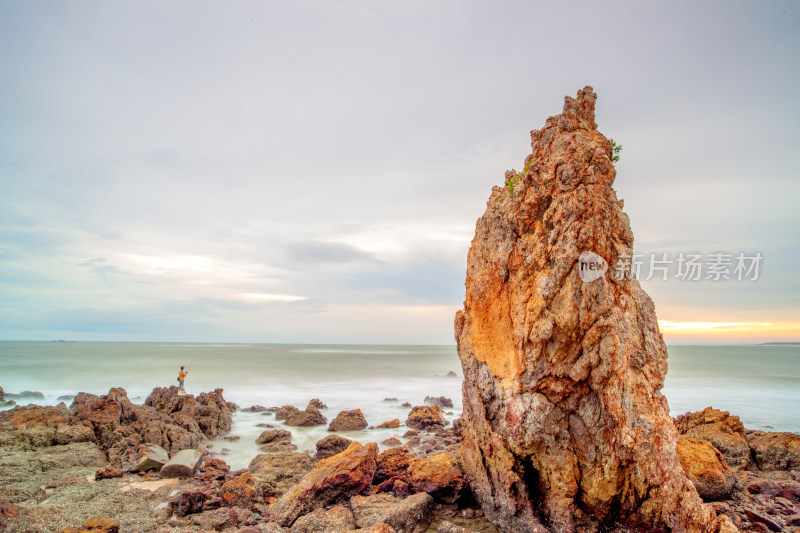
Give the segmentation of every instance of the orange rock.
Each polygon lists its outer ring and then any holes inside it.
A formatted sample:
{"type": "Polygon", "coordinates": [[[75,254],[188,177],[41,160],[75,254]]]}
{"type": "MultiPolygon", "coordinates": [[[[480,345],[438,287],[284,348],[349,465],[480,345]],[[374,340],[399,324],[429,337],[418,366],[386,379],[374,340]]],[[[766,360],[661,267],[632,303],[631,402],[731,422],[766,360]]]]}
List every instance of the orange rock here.
{"type": "Polygon", "coordinates": [[[711,443],[682,434],[677,441],[677,451],[681,466],[697,490],[699,495],[706,501],[719,500],[727,498],[736,484],[736,476],[724,460],[721,454],[711,443]]]}
{"type": "Polygon", "coordinates": [[[88,519],[83,523],[82,527],[73,527],[62,530],[62,533],[119,533],[120,524],[112,519],[106,518],[100,519],[88,519]]]}
{"type": "Polygon", "coordinates": [[[464,473],[447,453],[441,453],[425,458],[417,458],[411,461],[408,467],[408,472],[410,479],[410,487],[413,492],[425,492],[432,496],[436,501],[447,504],[455,503],[466,486],[466,481],[464,473]]]}
{"type": "Polygon", "coordinates": [[[411,479],[408,469],[412,461],[416,460],[416,455],[411,452],[407,447],[398,447],[389,449],[383,452],[378,456],[374,481],[380,483],[389,480],[399,479],[409,483],[411,479]]]}
{"type": "Polygon", "coordinates": [[[329,425],[328,431],[346,431],[361,430],[367,427],[368,424],[361,410],[359,408],[354,410],[348,410],[339,412],[329,425]]]}
{"type": "Polygon", "coordinates": [[[544,531],[540,516],[556,531],[594,530],[613,520],[641,530],[702,531],[716,523],[715,511],[703,503],[681,467],[676,452],[677,433],[661,390],[667,369],[667,351],[659,330],[653,302],[624,268],[633,256],[633,232],[612,185],[616,175],[611,142],[598,131],[595,119],[595,93],[590,86],[565,99],[562,114],[548,118],[543,129],[531,131],[531,149],[521,172],[507,171],[504,186],[494,187],[468,253],[464,308],[455,316],[455,334],[463,373],[462,462],[475,497],[501,532],[527,533],[544,531]]]}
{"type": "Polygon", "coordinates": [[[357,442],[353,442],[347,449],[336,455],[319,461],[312,470],[269,507],[270,514],[276,518],[284,527],[289,527],[301,516],[316,508],[326,506],[359,493],[370,485],[376,470],[377,456],[377,444],[369,443],[363,446],[357,442]]]}
{"type": "Polygon", "coordinates": [[[444,417],[441,407],[438,405],[430,406],[414,406],[410,412],[406,421],[406,426],[419,430],[426,429],[435,429],[447,425],[447,421],[444,417]]]}
{"type": "Polygon", "coordinates": [[[399,419],[395,419],[388,421],[384,422],[377,426],[379,428],[398,428],[399,426],[399,419]]]}
{"type": "Polygon", "coordinates": [[[219,490],[219,496],[225,505],[230,506],[240,506],[245,507],[250,504],[261,501],[261,494],[257,487],[256,481],[253,476],[248,470],[244,472],[224,483],[219,490]]]}
{"type": "Polygon", "coordinates": [[[728,411],[722,411],[707,407],[703,411],[686,413],[677,417],[676,426],[679,432],[710,443],[721,452],[727,463],[732,467],[737,469],[749,467],[751,463],[750,448],[745,438],[743,425],[738,417],[730,415],[728,411]]]}
{"type": "Polygon", "coordinates": [[[118,478],[123,476],[123,472],[121,468],[107,467],[100,467],[95,474],[95,480],[109,479],[114,478],[118,478]]]}

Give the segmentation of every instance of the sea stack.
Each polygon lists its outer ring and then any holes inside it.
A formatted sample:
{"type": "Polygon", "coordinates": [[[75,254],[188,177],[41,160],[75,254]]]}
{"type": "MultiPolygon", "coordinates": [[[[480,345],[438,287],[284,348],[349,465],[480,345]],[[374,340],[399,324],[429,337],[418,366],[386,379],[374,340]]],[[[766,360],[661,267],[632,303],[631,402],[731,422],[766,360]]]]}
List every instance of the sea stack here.
{"type": "Polygon", "coordinates": [[[543,129],[531,131],[532,149],[521,172],[506,172],[506,187],[494,187],[469,249],[464,308],[455,317],[455,335],[463,371],[463,459],[471,487],[487,515],[502,532],[583,532],[612,531],[624,526],[647,531],[716,532],[720,527],[713,509],[703,504],[681,467],[676,452],[677,433],[661,390],[667,369],[667,352],[658,326],[653,302],[634,278],[614,269],[632,256],[633,236],[628,218],[612,187],[615,175],[611,142],[596,129],[594,91],[586,86],[574,99],[566,96],[562,114],[548,118],[543,129]]]}

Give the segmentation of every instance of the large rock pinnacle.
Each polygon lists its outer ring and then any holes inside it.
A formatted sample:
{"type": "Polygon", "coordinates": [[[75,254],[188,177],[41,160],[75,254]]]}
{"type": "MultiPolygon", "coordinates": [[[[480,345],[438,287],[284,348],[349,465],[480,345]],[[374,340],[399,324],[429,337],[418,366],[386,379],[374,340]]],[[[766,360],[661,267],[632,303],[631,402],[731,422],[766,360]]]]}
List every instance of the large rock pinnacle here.
{"type": "Polygon", "coordinates": [[[464,308],[455,315],[455,334],[464,374],[463,457],[472,489],[489,517],[504,532],[612,531],[619,524],[649,531],[718,531],[716,514],[702,502],[681,468],[676,452],[677,434],[660,390],[667,370],[667,352],[658,327],[653,303],[635,279],[613,277],[613,265],[632,253],[633,234],[612,185],[616,172],[611,160],[611,142],[597,131],[594,114],[596,94],[587,86],[573,98],[566,97],[562,114],[547,119],[544,129],[531,132],[532,150],[521,173],[506,172],[507,187],[494,187],[469,249],[464,308]],[[581,276],[579,258],[584,251],[596,253],[610,266],[605,275],[581,276]]]}

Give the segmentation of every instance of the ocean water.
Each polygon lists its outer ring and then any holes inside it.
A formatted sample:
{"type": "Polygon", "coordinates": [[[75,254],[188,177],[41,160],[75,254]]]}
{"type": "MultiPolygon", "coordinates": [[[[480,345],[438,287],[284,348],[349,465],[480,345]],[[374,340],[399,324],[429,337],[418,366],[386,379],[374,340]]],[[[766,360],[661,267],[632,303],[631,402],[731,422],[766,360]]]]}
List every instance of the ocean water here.
{"type": "MultiPolygon", "coordinates": [[[[104,395],[110,387],[124,387],[132,401],[141,404],[154,387],[175,385],[179,366],[187,366],[186,390],[193,394],[222,387],[226,399],[244,407],[256,404],[269,407],[290,404],[303,409],[312,398],[319,398],[329,407],[322,412],[331,421],[340,410],[360,408],[371,426],[396,418],[403,423],[410,409],[400,404],[421,405],[427,395],[451,397],[455,407],[445,410],[449,421],[461,415],[461,370],[455,346],[294,345],[64,342],[0,342],[0,384],[6,392],[41,391],[45,400],[20,400],[20,403],[57,404],[59,396],[87,392],[104,395]]],[[[664,389],[673,415],[699,410],[709,405],[738,414],[747,428],[800,433],[800,346],[670,346],[668,375],[664,389]]],[[[274,416],[239,411],[235,414],[232,434],[242,437],[237,441],[216,440],[210,444],[235,468],[244,468],[259,451],[255,441],[265,424],[286,428],[274,416]]],[[[315,442],[329,434],[325,425],[309,428],[291,428],[294,443],[302,451],[315,451],[315,442]]],[[[390,437],[401,437],[407,427],[392,429],[370,429],[339,434],[363,442],[380,442],[390,437]]]]}

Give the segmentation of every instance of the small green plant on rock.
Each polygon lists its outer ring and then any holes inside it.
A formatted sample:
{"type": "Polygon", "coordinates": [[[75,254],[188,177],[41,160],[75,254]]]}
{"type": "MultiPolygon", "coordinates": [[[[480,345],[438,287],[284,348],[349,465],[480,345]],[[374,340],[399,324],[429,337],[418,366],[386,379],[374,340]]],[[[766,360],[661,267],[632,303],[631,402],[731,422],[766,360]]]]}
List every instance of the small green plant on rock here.
{"type": "Polygon", "coordinates": [[[620,160],[620,155],[619,155],[622,150],[623,146],[616,143],[613,139],[609,139],[611,144],[611,148],[610,157],[611,161],[615,163],[620,160]]]}
{"type": "Polygon", "coordinates": [[[516,185],[520,182],[520,175],[516,174],[513,178],[506,179],[505,187],[508,191],[509,195],[513,195],[516,185]]]}

